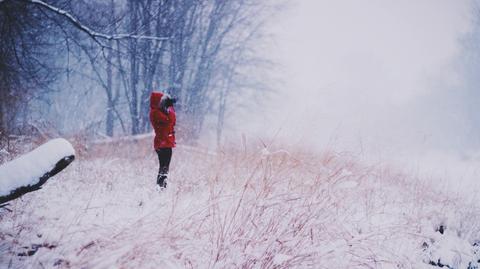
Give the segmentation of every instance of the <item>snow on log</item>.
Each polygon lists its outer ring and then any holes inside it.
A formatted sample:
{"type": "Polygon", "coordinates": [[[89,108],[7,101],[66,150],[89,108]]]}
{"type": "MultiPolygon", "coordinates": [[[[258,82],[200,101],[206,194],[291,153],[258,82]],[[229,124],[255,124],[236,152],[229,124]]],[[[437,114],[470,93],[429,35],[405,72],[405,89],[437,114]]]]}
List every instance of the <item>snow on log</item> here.
{"type": "Polygon", "coordinates": [[[49,141],[30,152],[0,166],[0,204],[4,203],[17,198],[27,193],[40,189],[43,184],[50,178],[62,170],[74,160],[75,156],[75,152],[71,144],[66,140],[62,138],[58,138],[49,141]]]}

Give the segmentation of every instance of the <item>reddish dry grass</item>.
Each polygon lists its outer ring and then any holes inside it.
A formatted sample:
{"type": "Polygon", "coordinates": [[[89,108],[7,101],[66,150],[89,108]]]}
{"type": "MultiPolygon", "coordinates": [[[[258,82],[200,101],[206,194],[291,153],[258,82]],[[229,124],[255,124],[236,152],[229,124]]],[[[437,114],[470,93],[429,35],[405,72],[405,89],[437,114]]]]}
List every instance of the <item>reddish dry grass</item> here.
{"type": "MultiPolygon", "coordinates": [[[[90,144],[71,167],[42,190],[13,204],[14,212],[1,215],[0,234],[7,244],[6,259],[0,259],[0,265],[8,263],[16,267],[51,266],[60,259],[64,261],[58,267],[117,268],[417,268],[422,264],[420,243],[428,236],[427,229],[443,216],[455,216],[459,219],[471,213],[474,220],[479,217],[446,196],[433,192],[423,183],[380,165],[367,166],[357,163],[355,156],[328,150],[320,154],[272,149],[263,149],[257,145],[225,148],[214,153],[199,148],[179,147],[175,149],[168,191],[160,194],[153,191],[155,173],[158,165],[149,136],[140,139],[90,144]],[[35,242],[56,244],[55,250],[43,250],[31,258],[20,259],[14,255],[21,247],[35,242]]],[[[478,235],[478,225],[475,221],[464,221],[462,225],[468,228],[470,238],[478,235]]]]}

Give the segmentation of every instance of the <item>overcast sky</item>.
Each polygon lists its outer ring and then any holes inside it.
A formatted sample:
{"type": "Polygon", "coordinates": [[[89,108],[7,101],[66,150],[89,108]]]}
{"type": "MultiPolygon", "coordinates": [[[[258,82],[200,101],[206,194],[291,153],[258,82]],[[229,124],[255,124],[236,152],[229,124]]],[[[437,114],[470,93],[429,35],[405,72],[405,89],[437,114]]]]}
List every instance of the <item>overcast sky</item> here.
{"type": "Polygon", "coordinates": [[[266,105],[267,115],[256,122],[263,133],[266,129],[271,134],[280,131],[279,137],[287,138],[292,143],[308,144],[313,147],[340,146],[355,150],[362,146],[377,150],[409,146],[417,148],[428,147],[458,147],[465,138],[463,130],[467,124],[459,89],[463,87],[463,80],[456,66],[463,47],[461,40],[471,29],[471,6],[469,1],[459,0],[418,0],[414,1],[392,0],[343,0],[333,1],[311,0],[296,0],[276,20],[271,27],[276,36],[276,41],[270,52],[281,66],[276,74],[276,78],[281,80],[278,86],[279,96],[266,105]]]}

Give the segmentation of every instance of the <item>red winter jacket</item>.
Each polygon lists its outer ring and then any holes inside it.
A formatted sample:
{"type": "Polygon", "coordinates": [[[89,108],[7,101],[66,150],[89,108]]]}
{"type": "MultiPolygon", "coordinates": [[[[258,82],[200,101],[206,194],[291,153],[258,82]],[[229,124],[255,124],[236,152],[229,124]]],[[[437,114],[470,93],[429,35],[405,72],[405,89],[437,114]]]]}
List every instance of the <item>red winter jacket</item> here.
{"type": "Polygon", "coordinates": [[[167,114],[162,111],[160,103],[163,93],[159,92],[152,92],[150,98],[150,121],[155,132],[154,145],[155,150],[162,148],[171,148],[175,147],[175,139],[174,128],[176,121],[176,117],[175,112],[173,106],[168,108],[167,114]]]}

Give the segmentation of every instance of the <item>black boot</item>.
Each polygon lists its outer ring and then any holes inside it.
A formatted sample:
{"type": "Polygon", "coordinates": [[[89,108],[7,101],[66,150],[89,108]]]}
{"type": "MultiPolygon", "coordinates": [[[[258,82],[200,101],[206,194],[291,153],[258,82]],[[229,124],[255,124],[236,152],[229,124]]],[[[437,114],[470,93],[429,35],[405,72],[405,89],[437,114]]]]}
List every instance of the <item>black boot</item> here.
{"type": "Polygon", "coordinates": [[[157,177],[157,184],[158,184],[160,188],[166,188],[167,186],[167,181],[166,183],[167,177],[167,175],[165,174],[159,174],[157,177]]]}

